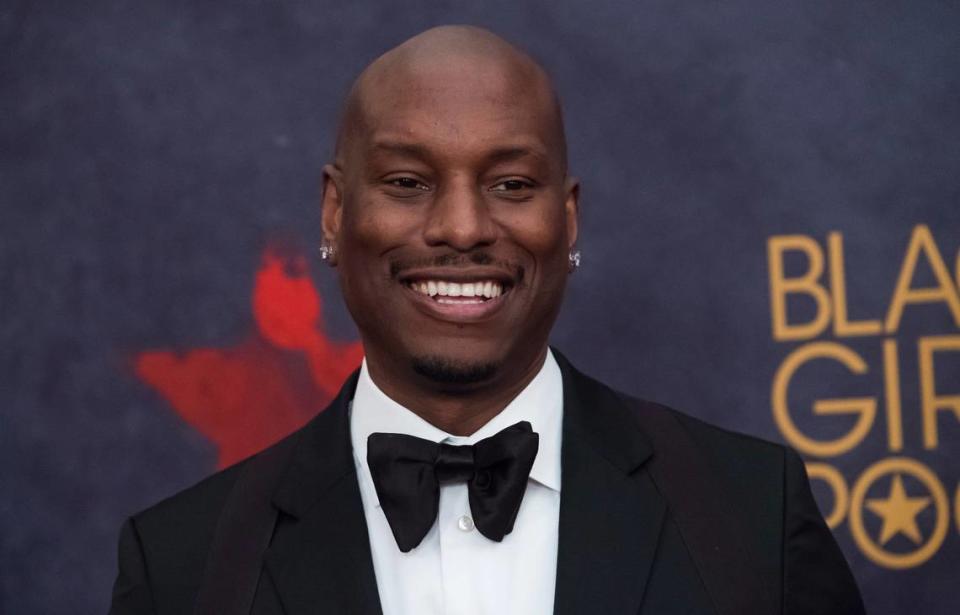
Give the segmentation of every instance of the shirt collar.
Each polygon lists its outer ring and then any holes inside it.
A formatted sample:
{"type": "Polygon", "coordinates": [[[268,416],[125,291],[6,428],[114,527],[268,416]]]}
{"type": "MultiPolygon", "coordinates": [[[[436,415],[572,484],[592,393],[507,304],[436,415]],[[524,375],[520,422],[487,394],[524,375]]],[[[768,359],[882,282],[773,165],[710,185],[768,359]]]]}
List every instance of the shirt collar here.
{"type": "Polygon", "coordinates": [[[553,491],[560,491],[560,460],[563,404],[562,379],[559,367],[549,347],[544,364],[530,383],[498,414],[472,435],[464,437],[452,435],[432,425],[388,396],[372,381],[364,358],[350,412],[351,439],[355,460],[364,490],[379,507],[366,459],[368,435],[377,432],[402,433],[433,441],[460,445],[472,444],[520,421],[530,421],[533,431],[539,434],[538,452],[529,477],[553,491]]]}

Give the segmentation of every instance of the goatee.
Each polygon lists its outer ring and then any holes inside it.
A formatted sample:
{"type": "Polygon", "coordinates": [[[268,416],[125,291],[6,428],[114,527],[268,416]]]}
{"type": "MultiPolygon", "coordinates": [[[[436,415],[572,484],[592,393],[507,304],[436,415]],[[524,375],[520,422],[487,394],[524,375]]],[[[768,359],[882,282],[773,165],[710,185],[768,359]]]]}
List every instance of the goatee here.
{"type": "Polygon", "coordinates": [[[493,362],[471,362],[451,359],[439,356],[413,357],[412,365],[415,372],[437,383],[459,386],[477,384],[490,380],[495,374],[498,368],[497,364],[493,362]]]}

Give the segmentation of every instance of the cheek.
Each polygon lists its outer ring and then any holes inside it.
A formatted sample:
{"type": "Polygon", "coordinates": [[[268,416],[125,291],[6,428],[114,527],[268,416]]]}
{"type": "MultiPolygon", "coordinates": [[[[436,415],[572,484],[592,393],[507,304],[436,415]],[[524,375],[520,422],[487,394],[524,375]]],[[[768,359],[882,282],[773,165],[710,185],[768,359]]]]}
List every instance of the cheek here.
{"type": "Polygon", "coordinates": [[[377,216],[374,204],[357,199],[345,203],[338,245],[340,256],[337,268],[344,297],[356,322],[369,327],[378,310],[371,309],[373,304],[387,299],[383,286],[389,280],[389,272],[379,256],[389,248],[391,225],[381,216],[377,216]]]}
{"type": "Polygon", "coordinates": [[[413,210],[389,203],[385,204],[371,198],[358,197],[345,204],[339,241],[340,257],[338,265],[341,289],[355,321],[363,327],[376,328],[386,312],[381,307],[401,300],[394,282],[390,275],[390,253],[410,243],[411,237],[416,236],[418,222],[415,218],[413,210]]]}
{"type": "Polygon", "coordinates": [[[511,240],[532,256],[537,262],[539,266],[548,268],[558,262],[564,264],[566,257],[568,231],[563,209],[555,203],[547,207],[538,207],[509,213],[502,220],[504,228],[508,229],[511,240]]]}
{"type": "Polygon", "coordinates": [[[355,202],[348,203],[344,209],[342,238],[343,248],[347,256],[364,260],[377,260],[385,252],[407,241],[416,223],[412,218],[411,212],[402,207],[383,204],[373,198],[360,196],[355,202]]]}

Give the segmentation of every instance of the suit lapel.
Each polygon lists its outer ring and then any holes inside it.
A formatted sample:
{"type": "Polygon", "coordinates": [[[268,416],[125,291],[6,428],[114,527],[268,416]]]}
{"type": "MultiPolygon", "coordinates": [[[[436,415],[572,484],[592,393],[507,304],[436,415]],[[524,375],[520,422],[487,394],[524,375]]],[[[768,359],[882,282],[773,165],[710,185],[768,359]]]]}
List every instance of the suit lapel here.
{"type": "Polygon", "coordinates": [[[344,385],[336,400],[314,420],[304,432],[290,465],[274,494],[273,502],[283,513],[270,547],[265,556],[267,570],[287,615],[312,615],[318,613],[354,613],[360,615],[380,615],[381,611],[369,544],[369,540],[349,437],[348,405],[356,385],[356,373],[344,385]]]}
{"type": "Polygon", "coordinates": [[[554,352],[563,374],[564,400],[561,501],[555,607],[556,615],[572,615],[582,613],[635,613],[639,610],[653,562],[667,507],[643,465],[654,452],[614,392],[576,371],[559,352],[554,352]]]}

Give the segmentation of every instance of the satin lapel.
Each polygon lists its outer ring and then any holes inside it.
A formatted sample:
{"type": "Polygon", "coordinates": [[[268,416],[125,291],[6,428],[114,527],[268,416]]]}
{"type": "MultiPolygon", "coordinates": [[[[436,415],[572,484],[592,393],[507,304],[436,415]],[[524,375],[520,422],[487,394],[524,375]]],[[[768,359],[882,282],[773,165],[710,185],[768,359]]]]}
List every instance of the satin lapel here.
{"type": "Polygon", "coordinates": [[[561,354],[553,350],[563,374],[564,400],[561,501],[555,607],[556,615],[572,615],[586,613],[635,613],[639,610],[651,569],[667,507],[642,465],[654,452],[614,392],[576,371],[561,354]]]}
{"type": "Polygon", "coordinates": [[[274,504],[283,512],[272,543],[265,556],[267,570],[287,615],[314,615],[320,613],[348,613],[362,615],[380,615],[381,611],[366,526],[349,437],[348,405],[356,385],[355,373],[328,409],[321,413],[304,433],[292,462],[274,495],[274,504]]]}

